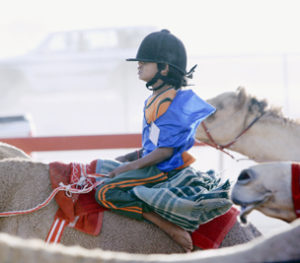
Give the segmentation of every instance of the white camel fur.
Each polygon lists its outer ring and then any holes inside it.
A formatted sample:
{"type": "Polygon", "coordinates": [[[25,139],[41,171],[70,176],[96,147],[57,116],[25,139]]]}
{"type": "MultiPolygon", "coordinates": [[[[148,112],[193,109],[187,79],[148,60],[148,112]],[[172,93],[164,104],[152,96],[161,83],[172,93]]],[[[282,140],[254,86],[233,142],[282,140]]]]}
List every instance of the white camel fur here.
{"type": "Polygon", "coordinates": [[[107,263],[111,262],[120,263],[130,262],[135,263],[152,263],[156,262],[175,263],[230,263],[234,262],[245,263],[278,262],[284,262],[291,261],[296,262],[300,257],[299,242],[300,244],[300,219],[292,223],[290,228],[266,237],[260,237],[245,244],[214,250],[199,251],[188,254],[161,255],[141,255],[108,251],[104,251],[99,249],[88,250],[78,246],[66,247],[62,245],[47,245],[40,240],[32,240],[34,239],[25,240],[17,237],[2,233],[0,235],[0,262],[23,263],[50,263],[54,262],[59,263],[107,263]]]}
{"type": "MultiPolygon", "coordinates": [[[[96,237],[84,234],[76,230],[70,228],[66,228],[61,241],[64,245],[79,245],[86,248],[93,248],[100,247],[104,249],[118,251],[124,251],[132,253],[179,253],[184,251],[164,233],[154,225],[146,222],[141,222],[131,219],[109,212],[105,212],[103,226],[100,235],[96,237]]],[[[15,159],[11,158],[0,161],[0,212],[29,209],[34,207],[42,202],[50,195],[51,189],[49,177],[49,169],[48,164],[41,163],[26,159],[15,159]]],[[[56,203],[53,200],[47,207],[28,215],[0,218],[0,231],[26,238],[34,238],[45,239],[52,223],[57,209],[56,203]]],[[[221,246],[230,246],[240,243],[248,242],[259,234],[253,226],[243,227],[237,222],[225,238],[221,246]]]]}
{"type": "MultiPolygon", "coordinates": [[[[225,92],[207,101],[216,108],[216,113],[209,117],[204,122],[208,129],[210,134],[217,144],[221,145],[225,145],[233,141],[237,135],[241,133],[255,118],[261,116],[250,129],[249,129],[232,144],[229,149],[242,154],[257,162],[278,161],[300,161],[300,123],[282,116],[281,112],[277,109],[267,107],[267,102],[264,100],[259,100],[254,97],[247,94],[244,88],[238,88],[237,92],[225,92]]],[[[196,133],[196,139],[203,142],[211,143],[201,124],[200,124],[196,133]]]]}
{"type": "Polygon", "coordinates": [[[241,172],[232,190],[231,197],[234,203],[242,207],[241,217],[243,221],[246,221],[246,215],[250,213],[254,209],[259,211],[268,216],[280,219],[289,222],[291,222],[296,219],[296,215],[294,211],[291,189],[291,162],[274,162],[270,163],[257,164],[241,171],[241,172]]]}

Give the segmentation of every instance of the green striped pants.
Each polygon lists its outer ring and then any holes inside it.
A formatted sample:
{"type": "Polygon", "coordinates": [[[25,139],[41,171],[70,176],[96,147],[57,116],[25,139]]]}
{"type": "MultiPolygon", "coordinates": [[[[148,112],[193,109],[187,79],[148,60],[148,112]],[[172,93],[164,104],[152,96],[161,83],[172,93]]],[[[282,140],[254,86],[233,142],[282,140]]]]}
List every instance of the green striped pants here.
{"type": "MultiPolygon", "coordinates": [[[[146,204],[132,194],[131,189],[137,186],[145,186],[150,187],[158,183],[165,182],[168,178],[168,173],[162,172],[155,165],[141,169],[133,170],[119,174],[118,176],[108,179],[96,189],[95,199],[101,205],[113,211],[139,220],[143,219],[142,213],[145,212],[150,211],[146,204]]],[[[111,160],[98,160],[97,163],[96,173],[102,174],[106,174],[108,173],[117,167],[123,164],[119,162],[111,160]]]]}

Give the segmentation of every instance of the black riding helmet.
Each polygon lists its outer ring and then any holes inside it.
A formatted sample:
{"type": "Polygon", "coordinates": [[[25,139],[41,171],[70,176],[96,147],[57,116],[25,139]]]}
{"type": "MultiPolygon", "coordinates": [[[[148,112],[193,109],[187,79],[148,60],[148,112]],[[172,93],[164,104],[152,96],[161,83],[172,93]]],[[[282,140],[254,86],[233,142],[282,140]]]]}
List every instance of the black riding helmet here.
{"type": "MultiPolygon", "coordinates": [[[[160,64],[167,64],[171,67],[175,68],[183,77],[190,73],[186,73],[187,57],[185,47],[181,41],[167,30],[163,29],[162,31],[154,32],[146,36],[140,45],[137,54],[135,58],[130,58],[126,61],[131,61],[152,62],[160,64]]],[[[160,89],[166,82],[170,82],[169,78],[161,75],[159,70],[153,79],[146,83],[146,87],[151,90],[154,90],[153,88],[148,88],[151,86],[159,79],[163,80],[163,83],[158,87],[155,90],[160,89]]]]}
{"type": "Polygon", "coordinates": [[[182,42],[176,37],[167,30],[165,29],[158,32],[154,32],[146,36],[140,45],[137,53],[136,58],[130,58],[126,61],[135,61],[148,62],[163,63],[168,64],[179,70],[184,76],[186,73],[187,57],[185,48],[182,42]]]}

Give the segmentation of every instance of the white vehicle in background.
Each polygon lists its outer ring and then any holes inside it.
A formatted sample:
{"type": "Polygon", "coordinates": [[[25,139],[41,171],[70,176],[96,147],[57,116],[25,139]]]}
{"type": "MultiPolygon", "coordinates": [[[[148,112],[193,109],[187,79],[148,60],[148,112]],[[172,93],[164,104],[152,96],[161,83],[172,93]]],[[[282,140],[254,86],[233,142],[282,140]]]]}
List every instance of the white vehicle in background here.
{"type": "Polygon", "coordinates": [[[11,116],[0,116],[0,138],[8,138],[27,137],[31,137],[33,134],[33,125],[30,117],[25,115],[15,115],[11,116]]]}
{"type": "MultiPolygon", "coordinates": [[[[114,79],[128,74],[127,69],[123,67],[126,58],[131,57],[136,54],[137,48],[144,36],[156,29],[153,27],[126,27],[122,28],[111,28],[65,31],[52,33],[36,48],[25,55],[0,61],[0,90],[2,99],[5,94],[16,89],[26,89],[43,92],[70,89],[72,90],[85,88],[89,89],[98,88],[108,88],[114,79]]],[[[134,69],[136,73],[136,67],[134,69]]]]}
{"type": "Polygon", "coordinates": [[[80,134],[130,132],[135,132],[141,118],[137,113],[141,111],[142,104],[137,103],[137,98],[144,98],[148,91],[144,88],[139,88],[142,84],[137,75],[137,63],[126,62],[126,58],[135,56],[139,45],[143,38],[151,32],[156,31],[156,27],[138,27],[106,28],[57,32],[49,34],[37,47],[25,55],[7,59],[0,60],[0,116],[8,116],[20,114],[30,114],[34,120],[36,136],[45,135],[80,134]]]}

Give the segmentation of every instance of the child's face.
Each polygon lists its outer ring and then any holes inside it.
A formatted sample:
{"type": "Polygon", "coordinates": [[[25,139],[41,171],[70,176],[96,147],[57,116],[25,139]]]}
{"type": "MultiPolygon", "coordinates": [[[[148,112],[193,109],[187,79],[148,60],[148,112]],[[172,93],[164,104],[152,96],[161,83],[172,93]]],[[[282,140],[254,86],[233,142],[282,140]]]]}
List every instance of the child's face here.
{"type": "Polygon", "coordinates": [[[157,65],[157,63],[147,62],[138,62],[138,71],[139,79],[140,79],[146,82],[150,81],[155,75],[156,74],[158,70],[157,65]]]}

